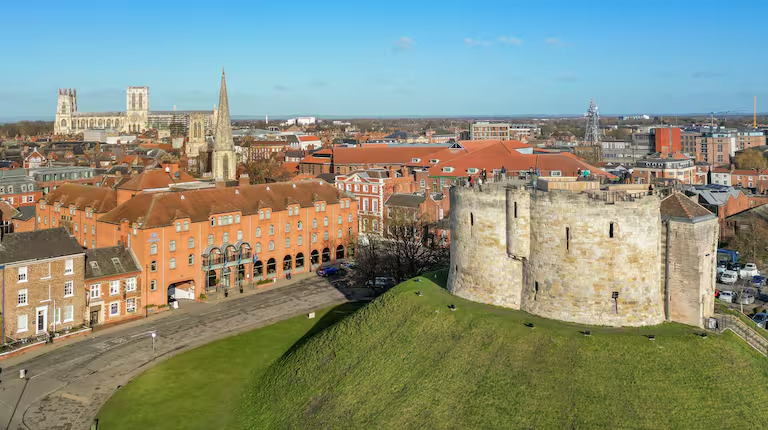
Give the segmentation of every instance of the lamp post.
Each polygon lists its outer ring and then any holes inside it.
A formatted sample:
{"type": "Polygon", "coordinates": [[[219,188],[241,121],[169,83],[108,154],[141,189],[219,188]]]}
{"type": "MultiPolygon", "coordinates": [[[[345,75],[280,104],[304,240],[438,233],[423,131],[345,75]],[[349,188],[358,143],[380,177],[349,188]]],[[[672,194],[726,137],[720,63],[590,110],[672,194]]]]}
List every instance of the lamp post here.
{"type": "Polygon", "coordinates": [[[157,335],[156,331],[151,333],[152,342],[152,346],[153,356],[155,355],[155,342],[157,335]]]}

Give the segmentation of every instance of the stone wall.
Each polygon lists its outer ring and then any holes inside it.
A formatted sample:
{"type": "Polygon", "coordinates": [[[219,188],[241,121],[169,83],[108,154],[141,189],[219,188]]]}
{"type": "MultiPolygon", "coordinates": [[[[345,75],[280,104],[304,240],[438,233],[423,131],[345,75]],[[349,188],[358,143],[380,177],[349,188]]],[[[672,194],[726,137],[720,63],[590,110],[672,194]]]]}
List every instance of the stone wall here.
{"type": "Polygon", "coordinates": [[[669,298],[669,318],[674,321],[695,326],[704,327],[705,319],[711,317],[714,312],[715,274],[717,238],[717,219],[713,218],[695,223],[686,220],[671,220],[665,224],[663,245],[666,246],[666,228],[669,228],[669,259],[668,266],[669,298]]]}
{"type": "Polygon", "coordinates": [[[469,300],[518,309],[520,308],[520,286],[522,282],[522,261],[507,258],[506,228],[507,204],[505,187],[483,186],[483,192],[476,188],[452,187],[450,192],[451,204],[450,223],[452,239],[451,244],[451,263],[448,282],[448,288],[452,293],[469,300]]]}
{"type": "Polygon", "coordinates": [[[660,238],[659,199],[655,196],[648,196],[637,200],[610,204],[589,197],[585,194],[536,191],[531,198],[531,257],[527,269],[527,283],[523,285],[522,309],[545,317],[586,324],[624,326],[652,325],[664,321],[663,292],[660,286],[660,238]],[[611,297],[614,292],[618,292],[618,299],[611,297]]]}

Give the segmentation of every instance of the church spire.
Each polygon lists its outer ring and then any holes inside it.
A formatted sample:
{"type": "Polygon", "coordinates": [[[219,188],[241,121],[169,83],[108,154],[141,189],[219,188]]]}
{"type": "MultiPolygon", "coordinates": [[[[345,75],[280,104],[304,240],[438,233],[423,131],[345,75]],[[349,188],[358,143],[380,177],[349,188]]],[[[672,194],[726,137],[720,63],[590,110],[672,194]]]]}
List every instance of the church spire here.
{"type": "Polygon", "coordinates": [[[222,68],[222,74],[218,109],[216,117],[214,138],[215,142],[214,149],[230,151],[234,150],[234,145],[231,127],[231,120],[230,116],[224,68],[222,68]]]}

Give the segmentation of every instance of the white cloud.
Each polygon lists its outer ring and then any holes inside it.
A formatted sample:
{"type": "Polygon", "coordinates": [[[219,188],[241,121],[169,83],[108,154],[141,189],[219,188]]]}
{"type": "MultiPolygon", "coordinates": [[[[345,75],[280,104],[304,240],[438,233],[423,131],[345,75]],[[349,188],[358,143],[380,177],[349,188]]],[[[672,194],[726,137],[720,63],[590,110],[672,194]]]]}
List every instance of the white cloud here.
{"type": "Polygon", "coordinates": [[[498,39],[500,43],[507,45],[513,45],[517,46],[522,45],[523,41],[521,39],[511,36],[500,36],[498,39]]]}
{"type": "Polygon", "coordinates": [[[413,39],[409,37],[404,36],[400,38],[395,42],[395,46],[397,49],[404,50],[409,50],[413,47],[414,43],[413,39]]]}
{"type": "Polygon", "coordinates": [[[550,37],[545,39],[545,43],[550,45],[559,46],[560,46],[564,44],[562,40],[558,38],[554,37],[550,37]]]}
{"type": "Polygon", "coordinates": [[[491,44],[490,43],[486,41],[469,38],[465,38],[464,43],[468,46],[472,47],[479,46],[488,46],[491,44]]]}

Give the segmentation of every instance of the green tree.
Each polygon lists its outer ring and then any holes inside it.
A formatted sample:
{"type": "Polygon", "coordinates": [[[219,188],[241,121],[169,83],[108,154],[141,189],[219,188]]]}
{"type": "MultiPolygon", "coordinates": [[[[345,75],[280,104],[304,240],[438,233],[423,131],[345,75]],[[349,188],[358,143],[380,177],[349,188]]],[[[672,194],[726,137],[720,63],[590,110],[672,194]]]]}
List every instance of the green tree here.
{"type": "Polygon", "coordinates": [[[768,161],[760,150],[746,150],[736,155],[734,159],[734,163],[738,169],[749,170],[762,170],[768,168],[768,161]]]}

